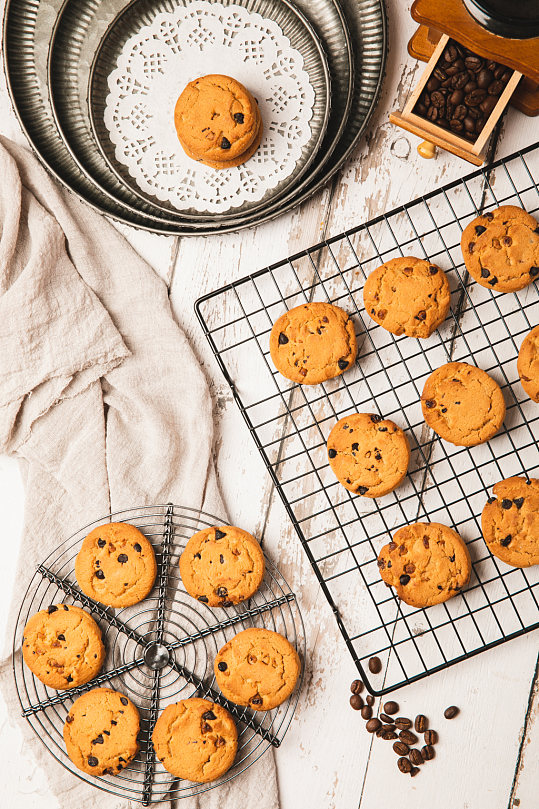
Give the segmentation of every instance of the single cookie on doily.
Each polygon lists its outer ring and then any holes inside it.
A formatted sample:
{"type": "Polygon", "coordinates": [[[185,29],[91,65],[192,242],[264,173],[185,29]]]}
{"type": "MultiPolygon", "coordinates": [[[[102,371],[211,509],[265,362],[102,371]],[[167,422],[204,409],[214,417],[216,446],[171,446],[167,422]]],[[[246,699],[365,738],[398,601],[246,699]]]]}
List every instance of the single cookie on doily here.
{"type": "Polygon", "coordinates": [[[151,543],[138,529],[128,523],[107,523],[92,530],[84,540],[76,559],[75,570],[77,581],[82,591],[91,598],[108,606],[121,607],[134,605],[146,597],[152,588],[157,570],[155,554],[151,543]]]}
{"type": "Polygon", "coordinates": [[[254,153],[249,149],[256,140],[260,141],[262,130],[261,118],[256,101],[247,89],[236,79],[223,75],[213,74],[198,78],[188,84],[179,97],[175,107],[174,118],[176,129],[181,145],[189,156],[215,168],[223,168],[238,165],[254,153]]]}
{"type": "Polygon", "coordinates": [[[226,698],[240,705],[249,706],[254,710],[266,711],[278,706],[288,698],[294,690],[301,668],[300,659],[295,649],[285,637],[278,633],[264,628],[249,628],[239,633],[221,648],[215,659],[214,672],[218,685],[226,698]]]}
{"type": "Polygon", "coordinates": [[[413,257],[398,257],[388,261],[370,273],[364,287],[363,294],[366,311],[374,321],[390,332],[398,336],[404,334],[411,337],[426,338],[445,320],[450,306],[450,289],[446,275],[440,268],[426,260],[413,257]]]}
{"type": "Polygon", "coordinates": [[[516,206],[505,205],[477,217],[464,229],[461,239],[461,247],[466,267],[474,279],[484,287],[502,292],[512,292],[522,289],[533,281],[539,274],[539,229],[538,222],[524,210],[516,206]]]}
{"type": "Polygon", "coordinates": [[[231,714],[224,708],[217,704],[201,698],[190,698],[167,706],[158,719],[152,734],[152,740],[156,755],[167,771],[178,778],[189,780],[198,783],[203,783],[215,780],[228,771],[234,762],[237,749],[237,729],[231,714]]]}
{"type": "Polygon", "coordinates": [[[410,447],[405,434],[395,423],[376,414],[356,413],[341,419],[331,430],[327,443],[329,463],[334,473],[342,485],[348,490],[363,496],[373,498],[387,494],[398,486],[406,475],[410,457],[410,447]]]}
{"type": "Polygon", "coordinates": [[[392,542],[382,548],[378,557],[378,567],[383,581],[389,586],[394,587],[400,599],[412,606],[420,608],[444,602],[456,595],[468,582],[471,571],[471,559],[465,543],[454,530],[440,523],[417,523],[400,528],[394,535],[392,542]]]}
{"type": "Polygon", "coordinates": [[[524,390],[533,401],[539,402],[539,326],[535,326],[528,334],[523,341],[520,348],[518,356],[517,368],[521,383],[524,390]]]}
{"type": "Polygon", "coordinates": [[[265,564],[263,553],[257,540],[248,532],[233,526],[217,526],[201,530],[190,538],[180,558],[180,574],[184,585],[188,593],[195,598],[212,606],[230,606],[241,602],[249,598],[257,591],[264,576],[265,564]]]}
{"type": "Polygon", "coordinates": [[[38,612],[28,620],[23,633],[22,652],[24,661],[36,677],[47,686],[58,689],[68,689],[85,684],[99,673],[105,657],[105,651],[99,626],[88,613],[76,606],[64,604],[56,604],[38,612]]]}
{"type": "Polygon", "coordinates": [[[323,302],[313,302],[298,306],[281,315],[273,326],[270,336],[270,353],[277,370],[285,377],[299,384],[311,385],[323,382],[342,374],[354,362],[357,352],[357,346],[353,321],[344,310],[331,304],[323,302]]]}
{"type": "Polygon", "coordinates": [[[491,439],[499,431],[505,416],[505,404],[502,392],[498,384],[483,370],[464,362],[451,362],[435,370],[427,379],[421,397],[423,415],[427,424],[442,438],[457,446],[475,446],[491,439]]]}
{"type": "Polygon", "coordinates": [[[140,727],[139,712],[133,703],[123,694],[107,688],[96,688],[80,696],[73,704],[67,716],[63,731],[64,740],[69,757],[76,767],[89,775],[116,774],[126,767],[136,755],[139,749],[137,738],[140,727]]]}
{"type": "Polygon", "coordinates": [[[483,509],[481,522],[483,537],[491,553],[509,565],[521,568],[539,564],[539,480],[519,477],[511,477],[495,484],[493,488],[493,497],[489,498],[483,509]]]}

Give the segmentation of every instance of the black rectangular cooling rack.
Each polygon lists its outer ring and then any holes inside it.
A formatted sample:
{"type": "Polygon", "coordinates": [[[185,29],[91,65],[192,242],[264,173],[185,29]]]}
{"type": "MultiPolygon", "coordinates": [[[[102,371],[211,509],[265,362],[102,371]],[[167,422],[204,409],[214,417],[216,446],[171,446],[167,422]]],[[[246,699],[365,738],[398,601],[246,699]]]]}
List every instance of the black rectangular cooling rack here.
{"type": "Polygon", "coordinates": [[[539,407],[523,393],[517,371],[517,354],[523,338],[539,321],[539,295],[535,283],[516,294],[499,294],[483,288],[467,276],[459,243],[463,228],[478,212],[503,204],[516,204],[538,216],[539,144],[535,144],[401,207],[204,296],[194,305],[201,325],[303,545],[359,671],[372,693],[386,693],[497,645],[539,626],[539,568],[513,569],[491,556],[481,536],[480,515],[493,483],[512,475],[539,476],[539,407]],[[474,564],[470,584],[462,594],[441,605],[421,610],[406,606],[381,582],[376,563],[377,553],[399,527],[418,520],[438,521],[454,527],[466,541],[474,564]],[[286,310],[310,300],[328,300],[347,310],[355,321],[359,350],[356,365],[339,378],[313,387],[293,385],[276,371],[268,354],[271,324],[286,310]],[[452,292],[451,311],[445,323],[427,341],[395,336],[372,322],[363,309],[362,286],[371,269],[399,254],[427,257],[447,272],[452,292]],[[356,411],[376,412],[395,420],[406,432],[413,450],[407,479],[395,492],[373,501],[350,494],[337,482],[328,465],[325,442],[336,420],[356,411]],[[503,427],[493,441],[466,449],[446,443],[425,427],[419,399],[426,378],[434,369],[451,360],[472,362],[492,375],[502,388],[508,410],[503,427]],[[380,675],[368,674],[368,658],[377,655],[384,664],[380,675]]]}

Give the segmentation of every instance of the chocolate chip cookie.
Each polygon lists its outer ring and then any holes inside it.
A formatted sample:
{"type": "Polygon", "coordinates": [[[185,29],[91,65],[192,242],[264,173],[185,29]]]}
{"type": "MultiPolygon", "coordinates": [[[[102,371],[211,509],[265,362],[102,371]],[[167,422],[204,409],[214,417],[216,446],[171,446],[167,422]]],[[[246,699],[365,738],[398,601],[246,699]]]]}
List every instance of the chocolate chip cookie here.
{"type": "Polygon", "coordinates": [[[329,462],[332,470],[342,485],[348,490],[363,496],[372,498],[384,495],[396,488],[406,475],[410,457],[410,449],[408,441],[402,429],[391,421],[376,414],[356,413],[341,419],[331,430],[327,444],[329,462]]]}
{"type": "Polygon", "coordinates": [[[497,383],[483,370],[463,362],[452,362],[438,368],[428,377],[423,390],[421,401],[423,415],[428,425],[442,438],[457,446],[474,446],[489,440],[499,431],[505,416],[505,404],[502,392],[497,383]]]}
{"type": "Polygon", "coordinates": [[[197,159],[221,163],[232,161],[245,154],[260,132],[261,120],[256,101],[248,90],[236,79],[223,75],[213,74],[198,78],[188,84],[179,97],[175,107],[174,120],[178,137],[182,146],[189,154],[197,159]]]}
{"type": "Polygon", "coordinates": [[[190,698],[167,706],[158,719],[152,734],[152,740],[156,754],[168,772],[177,777],[198,783],[210,782],[217,779],[231,767],[235,759],[237,748],[237,730],[233,719],[229,712],[218,704],[199,698],[190,698]]]}
{"type": "Polygon", "coordinates": [[[539,480],[519,477],[512,477],[494,484],[493,494],[484,507],[482,514],[482,531],[484,539],[491,553],[509,565],[521,568],[539,564],[539,480]]]}
{"type": "Polygon", "coordinates": [[[215,677],[222,692],[226,698],[240,705],[248,706],[257,711],[266,711],[278,706],[288,698],[294,690],[300,671],[300,661],[297,652],[287,639],[278,633],[262,628],[249,628],[239,633],[221,648],[215,659],[214,666],[215,677]]]}
{"type": "Polygon", "coordinates": [[[260,114],[257,112],[258,123],[255,137],[252,144],[241,155],[229,160],[217,161],[204,157],[197,156],[197,154],[190,151],[184,144],[183,148],[188,157],[202,164],[214,169],[219,170],[229,169],[241,165],[249,160],[255,153],[258,149],[262,140],[264,129],[260,114]]]}
{"type": "Polygon", "coordinates": [[[75,570],[77,581],[82,591],[91,598],[108,606],[121,607],[134,605],[146,597],[152,589],[157,569],[153,547],[146,537],[133,526],[126,523],[108,523],[93,529],[84,540],[76,559],[75,570]]]}
{"type": "Polygon", "coordinates": [[[373,320],[391,333],[399,336],[404,334],[411,337],[426,338],[445,320],[450,307],[450,289],[446,274],[438,267],[429,261],[413,257],[398,257],[388,261],[369,274],[364,287],[363,294],[366,311],[373,320]]]}
{"type": "Polygon", "coordinates": [[[121,693],[105,688],[96,688],[80,696],[73,704],[67,716],[63,731],[63,735],[67,752],[71,760],[80,770],[91,775],[116,774],[128,765],[138,752],[137,736],[140,726],[139,712],[133,703],[121,693]]]}
{"type": "Polygon", "coordinates": [[[536,327],[530,331],[523,341],[520,348],[518,357],[517,368],[521,383],[524,390],[533,401],[539,402],[539,326],[536,327]]]}
{"type": "Polygon", "coordinates": [[[37,678],[46,685],[56,689],[69,689],[86,683],[98,674],[104,661],[105,651],[99,626],[87,612],[73,605],[55,604],[33,615],[26,624],[23,635],[22,650],[23,658],[26,664],[37,678]]]}
{"type": "Polygon", "coordinates": [[[444,602],[456,595],[468,583],[471,571],[470,555],[464,542],[454,530],[440,523],[417,523],[400,528],[393,537],[393,541],[382,548],[378,557],[378,567],[383,581],[389,586],[394,587],[400,599],[412,606],[421,608],[444,602]]]}
{"type": "Polygon", "coordinates": [[[461,247],[466,267],[474,279],[482,286],[499,292],[513,292],[528,286],[539,274],[539,231],[538,222],[529,214],[520,207],[505,205],[479,216],[469,223],[463,232],[461,240],[461,247]]]}
{"type": "Polygon", "coordinates": [[[352,365],[357,355],[357,346],[353,322],[345,311],[334,305],[322,302],[313,302],[296,307],[280,316],[273,326],[270,337],[270,353],[277,370],[285,377],[297,383],[309,385],[318,384],[340,375],[352,365]]]}
{"type": "Polygon", "coordinates": [[[180,574],[187,592],[195,598],[210,605],[227,607],[239,603],[252,596],[259,587],[264,575],[265,565],[263,552],[255,538],[247,532],[234,526],[219,526],[203,529],[190,538],[180,558],[180,574]]]}

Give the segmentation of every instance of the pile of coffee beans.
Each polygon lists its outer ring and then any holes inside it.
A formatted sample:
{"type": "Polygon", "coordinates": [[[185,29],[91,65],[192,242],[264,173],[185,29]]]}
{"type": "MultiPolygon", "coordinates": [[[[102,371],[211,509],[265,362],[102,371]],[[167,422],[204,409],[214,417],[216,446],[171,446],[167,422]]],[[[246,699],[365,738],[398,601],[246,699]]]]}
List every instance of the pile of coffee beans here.
{"type": "Polygon", "coordinates": [[[492,60],[484,59],[453,40],[449,40],[413,110],[414,113],[453,133],[472,142],[476,140],[492,112],[513,72],[511,69],[492,60]]]}
{"type": "MultiPolygon", "coordinates": [[[[398,755],[397,766],[400,772],[415,777],[419,772],[420,766],[425,762],[431,760],[435,757],[435,746],[438,741],[438,733],[429,727],[429,721],[425,715],[419,713],[413,721],[407,717],[401,716],[394,717],[399,711],[399,706],[397,702],[391,700],[384,703],[383,708],[378,717],[373,717],[374,697],[368,694],[364,703],[361,693],[365,687],[361,680],[357,679],[350,684],[351,695],[350,700],[351,707],[361,712],[361,716],[366,722],[365,727],[367,731],[387,741],[393,741],[393,750],[398,755]],[[420,747],[415,745],[421,744],[418,737],[422,737],[424,744],[420,747]]],[[[460,712],[456,706],[450,706],[444,710],[444,718],[453,719],[460,712]]]]}

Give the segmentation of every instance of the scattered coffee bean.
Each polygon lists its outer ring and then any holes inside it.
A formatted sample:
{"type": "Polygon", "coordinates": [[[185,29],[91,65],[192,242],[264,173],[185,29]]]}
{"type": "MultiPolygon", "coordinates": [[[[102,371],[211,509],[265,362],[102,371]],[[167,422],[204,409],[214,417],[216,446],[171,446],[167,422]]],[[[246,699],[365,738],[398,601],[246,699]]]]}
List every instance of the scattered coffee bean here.
{"type": "Polygon", "coordinates": [[[389,723],[391,724],[393,722],[392,718],[388,715],[384,713],[380,713],[379,718],[385,723],[389,723]]]}
{"type": "Polygon", "coordinates": [[[369,669],[371,673],[376,674],[380,673],[382,669],[382,664],[380,660],[377,656],[369,658],[369,669]]]}
{"type": "Polygon", "coordinates": [[[396,732],[391,730],[384,730],[386,731],[382,731],[381,737],[382,739],[391,741],[397,739],[398,737],[396,732]]]}
{"type": "Polygon", "coordinates": [[[375,701],[373,696],[369,694],[366,698],[366,702],[368,706],[373,706],[375,701]]]}
{"type": "Polygon", "coordinates": [[[431,760],[435,757],[435,750],[433,746],[429,745],[425,745],[425,746],[421,748],[421,753],[424,761],[431,760]]]}
{"type": "Polygon", "coordinates": [[[396,727],[394,724],[391,723],[387,723],[382,725],[382,730],[385,731],[395,731],[396,727]]]}
{"type": "Polygon", "coordinates": [[[401,730],[399,734],[399,738],[407,744],[411,746],[417,743],[418,739],[415,734],[408,730],[401,730]]]}
{"type": "Polygon", "coordinates": [[[397,717],[394,721],[395,725],[401,730],[406,730],[412,727],[412,722],[409,718],[403,717],[397,717]]]}
{"type": "Polygon", "coordinates": [[[419,772],[420,771],[419,768],[414,766],[410,771],[410,775],[411,777],[415,777],[419,772]]]}
{"type": "Polygon", "coordinates": [[[381,721],[377,718],[370,718],[366,723],[366,729],[369,733],[373,733],[377,731],[381,728],[381,721]]]}
{"type": "Polygon", "coordinates": [[[424,734],[424,740],[426,745],[429,746],[436,744],[438,740],[438,736],[436,731],[432,730],[427,730],[424,734]]]}
{"type": "Polygon", "coordinates": [[[390,715],[393,715],[397,713],[399,709],[399,704],[394,701],[389,701],[384,704],[384,712],[390,715]]]}
{"type": "Polygon", "coordinates": [[[401,741],[396,741],[393,745],[393,749],[395,753],[396,753],[400,756],[405,756],[408,754],[410,747],[409,749],[408,745],[401,741]]]}
{"type": "Polygon", "coordinates": [[[397,765],[399,770],[403,773],[408,774],[412,770],[412,765],[409,759],[405,757],[400,757],[397,761],[397,765]]]}
{"type": "Polygon", "coordinates": [[[423,763],[423,758],[421,752],[418,748],[412,748],[409,753],[409,758],[413,765],[418,766],[423,763]]]}
{"type": "Polygon", "coordinates": [[[364,685],[362,681],[358,679],[356,679],[351,683],[350,687],[350,691],[354,694],[359,694],[363,691],[364,685]]]}
{"type": "Polygon", "coordinates": [[[452,719],[457,716],[459,712],[459,708],[458,707],[453,705],[445,709],[444,713],[444,717],[447,719],[452,719]]]}
{"type": "Polygon", "coordinates": [[[371,706],[370,705],[366,705],[361,708],[361,715],[364,720],[368,720],[371,719],[373,711],[371,706]]]}
{"type": "Polygon", "coordinates": [[[360,710],[363,706],[363,700],[361,696],[357,694],[353,694],[350,698],[350,703],[351,707],[355,710],[360,710]]]}
{"type": "Polygon", "coordinates": [[[414,726],[417,733],[423,733],[427,730],[428,726],[428,720],[426,716],[420,714],[416,716],[414,726]]]}

